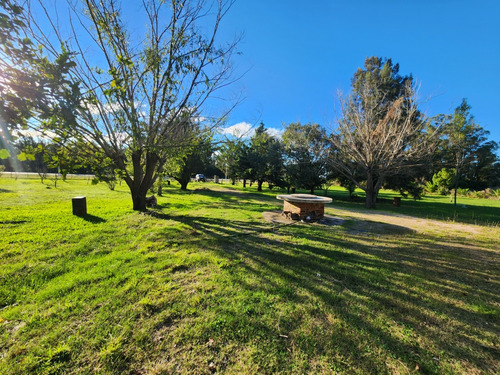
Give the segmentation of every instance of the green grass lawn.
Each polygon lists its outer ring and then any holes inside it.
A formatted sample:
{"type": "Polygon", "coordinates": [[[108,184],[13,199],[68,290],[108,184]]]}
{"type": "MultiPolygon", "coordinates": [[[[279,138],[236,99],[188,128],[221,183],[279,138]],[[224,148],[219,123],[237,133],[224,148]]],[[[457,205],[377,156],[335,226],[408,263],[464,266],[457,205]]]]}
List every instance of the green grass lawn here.
{"type": "Polygon", "coordinates": [[[164,196],[158,199],[160,207],[149,214],[132,212],[130,195],[124,185],[111,192],[105,185],[74,180],[49,186],[36,181],[0,178],[0,374],[174,374],[262,374],[409,374],[496,374],[500,372],[500,227],[500,201],[461,198],[455,210],[447,197],[428,197],[422,201],[403,200],[402,207],[392,207],[390,192],[383,192],[376,213],[413,215],[425,225],[425,218],[443,220],[443,230],[425,233],[397,225],[380,223],[371,230],[359,231],[361,221],[346,215],[350,209],[370,219],[361,199],[350,202],[343,191],[335,188],[328,193],[335,199],[326,212],[347,219],[342,226],[325,226],[300,223],[280,226],[263,221],[262,212],[281,209],[281,202],[275,199],[276,191],[256,192],[254,188],[224,186],[232,191],[217,191],[221,186],[198,183],[189,185],[191,191],[181,192],[175,184],[164,187],[164,196]],[[82,218],[71,215],[71,197],[86,195],[89,215],[82,218]]]}

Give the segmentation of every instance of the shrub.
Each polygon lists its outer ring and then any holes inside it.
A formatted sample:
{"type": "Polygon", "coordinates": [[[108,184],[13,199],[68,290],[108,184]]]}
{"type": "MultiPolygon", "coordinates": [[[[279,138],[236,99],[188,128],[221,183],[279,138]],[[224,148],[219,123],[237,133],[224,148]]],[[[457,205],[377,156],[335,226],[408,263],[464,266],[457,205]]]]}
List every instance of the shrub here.
{"type": "Polygon", "coordinates": [[[437,186],[432,183],[432,181],[427,181],[425,186],[425,190],[430,193],[435,193],[437,189],[437,186]]]}
{"type": "MultiPolygon", "coordinates": [[[[405,188],[407,193],[415,200],[420,200],[426,188],[425,186],[417,181],[410,181],[405,188]]],[[[406,195],[405,191],[400,190],[400,194],[404,197],[406,198],[407,194],[406,195]]]]}
{"type": "Polygon", "coordinates": [[[492,189],[492,195],[497,198],[500,198],[500,189],[492,189]]]}
{"type": "Polygon", "coordinates": [[[433,176],[432,181],[433,185],[437,186],[437,192],[442,195],[447,195],[450,191],[451,187],[452,188],[455,176],[455,172],[454,169],[443,168],[433,176]]]}

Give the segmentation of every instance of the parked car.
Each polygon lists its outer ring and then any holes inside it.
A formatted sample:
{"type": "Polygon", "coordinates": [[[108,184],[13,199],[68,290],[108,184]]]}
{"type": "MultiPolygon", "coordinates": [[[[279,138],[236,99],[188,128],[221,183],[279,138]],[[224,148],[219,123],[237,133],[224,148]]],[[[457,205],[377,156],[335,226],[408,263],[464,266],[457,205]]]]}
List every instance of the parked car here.
{"type": "Polygon", "coordinates": [[[206,180],[205,176],[203,175],[205,174],[196,174],[195,179],[195,181],[200,182],[205,182],[206,180]]]}

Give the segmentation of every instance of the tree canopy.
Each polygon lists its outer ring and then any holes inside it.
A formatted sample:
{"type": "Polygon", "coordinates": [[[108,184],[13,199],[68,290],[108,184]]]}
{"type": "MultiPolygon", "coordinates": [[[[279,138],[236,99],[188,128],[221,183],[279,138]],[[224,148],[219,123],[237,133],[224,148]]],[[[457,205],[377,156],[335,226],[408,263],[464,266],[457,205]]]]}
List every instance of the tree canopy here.
{"type": "Polygon", "coordinates": [[[433,134],[426,133],[426,124],[418,110],[415,95],[415,89],[411,76],[402,77],[398,74],[399,66],[391,61],[372,57],[365,60],[365,69],[358,69],[352,81],[352,92],[346,97],[341,97],[342,115],[338,123],[338,128],[331,138],[334,149],[330,160],[332,167],[366,192],[366,208],[374,208],[378,194],[386,178],[391,175],[404,173],[407,169],[418,163],[418,159],[429,153],[431,144],[430,140],[433,134]]]}
{"type": "Polygon", "coordinates": [[[313,194],[315,188],[319,187],[326,181],[327,175],[327,163],[330,150],[329,149],[330,144],[325,130],[317,124],[309,124],[291,123],[286,128],[282,136],[285,158],[285,166],[288,183],[293,187],[308,189],[313,194]]]}
{"type": "Polygon", "coordinates": [[[454,203],[456,206],[456,196],[458,188],[466,186],[478,189],[487,187],[495,171],[494,163],[498,160],[494,152],[498,146],[495,141],[488,141],[488,132],[475,122],[475,120],[471,113],[471,108],[466,99],[463,99],[460,105],[456,107],[455,111],[444,125],[442,131],[441,151],[446,165],[454,168],[454,203]]]}
{"type": "MultiPolygon", "coordinates": [[[[135,30],[129,29],[119,0],[84,0],[82,9],[69,7],[71,35],[63,35],[63,31],[56,27],[54,10],[44,8],[43,2],[33,4],[39,11],[15,8],[15,17],[19,13],[26,25],[25,32],[31,32],[30,38],[43,47],[44,58],[57,67],[61,65],[66,69],[50,82],[64,83],[59,90],[60,99],[52,109],[50,118],[40,117],[34,127],[45,132],[56,133],[58,141],[70,140],[79,143],[89,156],[101,152],[121,174],[130,189],[134,210],[144,210],[146,193],[158,176],[169,154],[188,149],[198,135],[186,130],[187,124],[194,120],[205,123],[198,128],[203,131],[213,126],[219,116],[214,119],[202,115],[203,105],[212,94],[231,80],[231,57],[236,47],[236,41],[219,46],[217,36],[221,21],[233,2],[221,0],[215,2],[179,0],[141,2],[142,14],[147,21],[144,33],[137,35],[135,30]],[[49,16],[49,23],[41,21],[38,17],[45,14],[49,16]],[[54,30],[48,30],[40,25],[54,25],[54,30]]],[[[10,88],[16,84],[11,78],[6,84],[10,88]]],[[[28,64],[37,71],[39,65],[28,64]]]]}

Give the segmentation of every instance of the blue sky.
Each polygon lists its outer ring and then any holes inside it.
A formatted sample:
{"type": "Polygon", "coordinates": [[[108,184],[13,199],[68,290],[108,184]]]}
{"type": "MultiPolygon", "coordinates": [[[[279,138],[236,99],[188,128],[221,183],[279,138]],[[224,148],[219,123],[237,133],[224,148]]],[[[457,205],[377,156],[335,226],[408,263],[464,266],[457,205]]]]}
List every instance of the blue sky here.
{"type": "Polygon", "coordinates": [[[328,128],[334,125],[338,114],[337,91],[350,91],[350,80],[357,68],[362,66],[367,56],[387,57],[400,64],[400,74],[413,74],[420,85],[421,108],[428,115],[451,113],[464,97],[468,100],[477,123],[491,132],[490,139],[500,142],[500,126],[498,118],[500,107],[500,1],[428,0],[330,0],[299,1],[295,0],[237,0],[224,21],[221,40],[228,39],[241,32],[245,35],[238,49],[243,54],[235,59],[237,73],[248,71],[230,90],[234,93],[243,93],[245,100],[231,113],[227,125],[246,123],[254,125],[262,121],[270,128],[281,129],[283,123],[297,122],[316,122],[328,128]]]}

